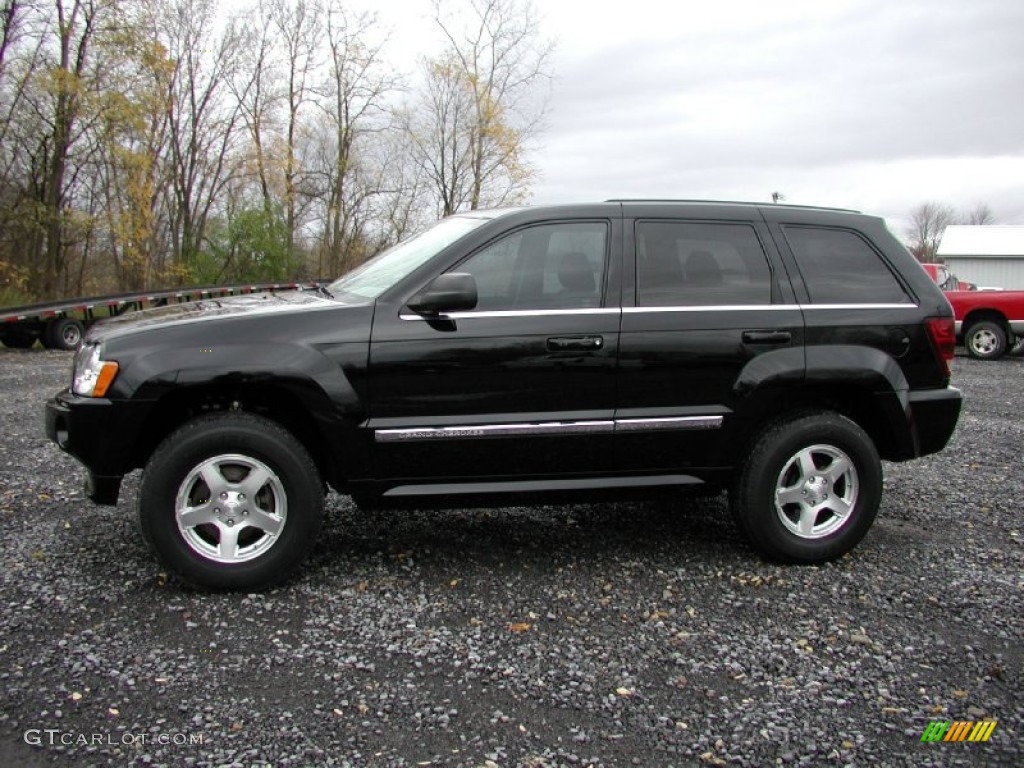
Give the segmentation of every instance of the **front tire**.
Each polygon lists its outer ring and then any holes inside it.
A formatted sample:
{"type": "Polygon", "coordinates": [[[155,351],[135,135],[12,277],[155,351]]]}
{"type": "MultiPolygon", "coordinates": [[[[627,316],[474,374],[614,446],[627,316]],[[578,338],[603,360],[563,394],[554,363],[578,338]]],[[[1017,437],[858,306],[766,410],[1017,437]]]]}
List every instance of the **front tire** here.
{"type": "Polygon", "coordinates": [[[188,584],[209,588],[259,590],[272,586],[291,575],[308,554],[318,534],[323,514],[323,490],[318,472],[306,449],[291,433],[269,419],[245,413],[233,412],[205,416],[186,424],[164,440],[146,465],[138,498],[138,516],[143,535],[163,564],[188,584]]]}
{"type": "Polygon", "coordinates": [[[881,462],[872,440],[857,424],[834,412],[813,412],[793,419],[776,423],[758,437],[730,497],[733,512],[753,547],[764,556],[782,562],[813,564],[833,560],[852,550],[866,534],[876,516],[881,499],[882,479],[881,462]]]}
{"type": "Polygon", "coordinates": [[[992,360],[1000,357],[1007,351],[1007,334],[1003,327],[997,322],[986,320],[973,323],[964,335],[964,343],[969,355],[977,359],[992,360]]]}

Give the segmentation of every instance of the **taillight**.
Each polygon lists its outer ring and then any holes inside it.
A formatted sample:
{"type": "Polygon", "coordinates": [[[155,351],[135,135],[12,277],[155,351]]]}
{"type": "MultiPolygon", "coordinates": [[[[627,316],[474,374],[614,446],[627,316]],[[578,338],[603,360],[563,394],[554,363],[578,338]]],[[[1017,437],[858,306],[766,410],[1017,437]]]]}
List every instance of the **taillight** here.
{"type": "Polygon", "coordinates": [[[949,363],[955,356],[955,323],[953,317],[931,317],[926,319],[926,326],[931,340],[944,368],[944,373],[947,378],[951,375],[949,363]]]}

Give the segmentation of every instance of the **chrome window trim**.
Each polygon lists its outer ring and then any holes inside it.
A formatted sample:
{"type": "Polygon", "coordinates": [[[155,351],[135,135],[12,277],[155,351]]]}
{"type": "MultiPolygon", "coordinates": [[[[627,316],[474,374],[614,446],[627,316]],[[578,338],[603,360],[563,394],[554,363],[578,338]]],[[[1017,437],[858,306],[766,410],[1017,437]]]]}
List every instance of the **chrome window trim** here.
{"type": "Polygon", "coordinates": [[[448,313],[442,313],[436,316],[425,316],[417,314],[401,313],[398,318],[405,321],[452,320],[480,318],[532,317],[553,316],[616,315],[622,313],[621,308],[610,308],[551,309],[543,310],[518,310],[464,311],[448,313]]]}
{"type": "Polygon", "coordinates": [[[675,306],[631,307],[623,308],[623,312],[629,314],[647,313],[724,311],[741,312],[797,310],[873,310],[896,309],[919,309],[917,304],[892,303],[862,304],[777,304],[755,305],[697,305],[675,306]]]}
{"type": "Polygon", "coordinates": [[[523,310],[465,311],[440,314],[436,316],[425,316],[417,314],[403,313],[399,315],[401,321],[459,320],[478,318],[504,318],[557,316],[574,316],[656,313],[703,312],[715,311],[744,312],[808,310],[859,310],[920,309],[917,304],[891,303],[859,303],[857,304],[775,304],[753,305],[703,305],[600,308],[523,310]]]}
{"type": "Polygon", "coordinates": [[[766,304],[762,305],[693,305],[634,307],[623,308],[623,312],[629,314],[677,312],[735,311],[770,311],[799,310],[801,306],[794,304],[766,304]]]}
{"type": "Polygon", "coordinates": [[[873,310],[896,309],[909,309],[916,310],[920,308],[917,304],[909,303],[842,303],[838,304],[804,304],[800,305],[802,309],[846,310],[853,309],[868,309],[873,310]]]}

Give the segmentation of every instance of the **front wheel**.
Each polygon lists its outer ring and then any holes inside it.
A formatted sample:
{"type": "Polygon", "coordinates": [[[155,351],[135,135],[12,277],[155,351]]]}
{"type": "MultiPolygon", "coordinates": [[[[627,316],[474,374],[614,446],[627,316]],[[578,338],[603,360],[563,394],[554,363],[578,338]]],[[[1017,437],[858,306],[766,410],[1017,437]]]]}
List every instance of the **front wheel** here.
{"type": "Polygon", "coordinates": [[[730,497],[733,512],[753,547],[768,558],[793,563],[819,563],[836,559],[855,547],[868,531],[877,513],[881,498],[882,480],[881,462],[872,440],[856,423],[834,412],[815,412],[773,425],[757,439],[730,497]]]}
{"type": "Polygon", "coordinates": [[[271,420],[250,414],[231,412],[202,417],[187,424],[165,439],[145,467],[138,502],[138,515],[143,534],[163,564],[187,583],[212,588],[261,590],[282,581],[297,568],[314,543],[323,516],[323,493],[320,477],[307,451],[293,435],[271,420]]]}
{"type": "Polygon", "coordinates": [[[964,344],[970,356],[979,359],[996,359],[1002,356],[1007,348],[1007,333],[999,323],[987,320],[974,323],[964,334],[964,344]]]}

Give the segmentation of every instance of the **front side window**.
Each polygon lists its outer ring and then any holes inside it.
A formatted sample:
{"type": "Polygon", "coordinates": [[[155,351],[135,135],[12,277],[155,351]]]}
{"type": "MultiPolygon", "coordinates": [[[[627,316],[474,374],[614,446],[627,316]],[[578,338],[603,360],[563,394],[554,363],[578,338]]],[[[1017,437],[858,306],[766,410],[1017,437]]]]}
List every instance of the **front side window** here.
{"type": "Polygon", "coordinates": [[[813,227],[786,226],[784,231],[813,304],[848,304],[911,303],[910,299],[882,257],[861,236],[848,230],[813,227]]]}
{"type": "Polygon", "coordinates": [[[669,306],[757,305],[771,303],[771,271],[763,248],[755,230],[751,225],[726,223],[697,223],[658,220],[638,222],[636,226],[637,260],[637,305],[650,307],[669,306]]]}
{"type": "Polygon", "coordinates": [[[472,274],[476,280],[478,293],[477,311],[543,309],[568,309],[601,307],[607,258],[607,224],[603,222],[561,222],[523,228],[500,238],[455,267],[450,271],[472,274]]]}

